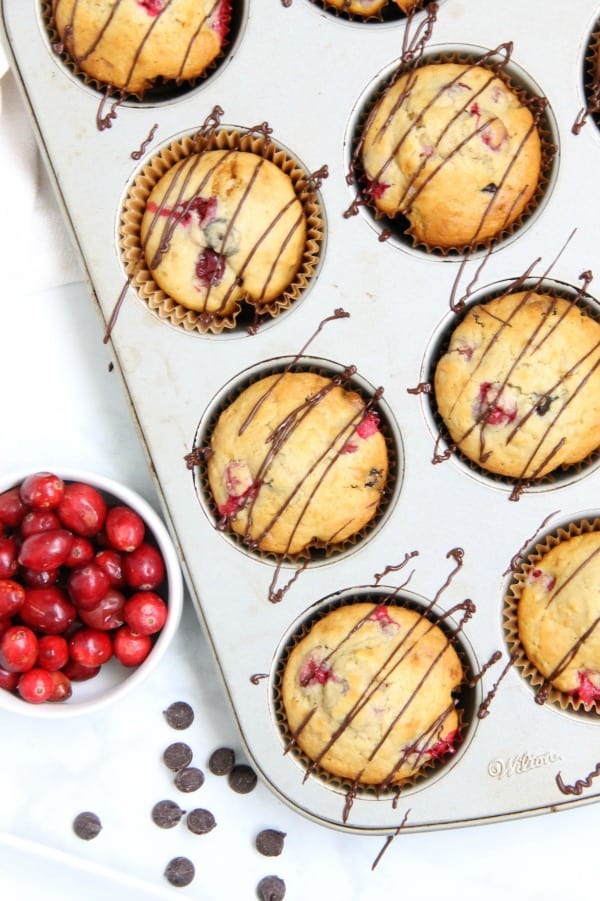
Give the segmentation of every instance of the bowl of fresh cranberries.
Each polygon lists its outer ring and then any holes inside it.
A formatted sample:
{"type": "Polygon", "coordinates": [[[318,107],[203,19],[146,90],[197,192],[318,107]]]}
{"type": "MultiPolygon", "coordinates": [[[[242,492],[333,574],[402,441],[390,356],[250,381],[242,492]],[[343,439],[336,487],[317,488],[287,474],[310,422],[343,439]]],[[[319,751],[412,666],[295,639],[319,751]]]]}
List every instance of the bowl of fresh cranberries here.
{"type": "Polygon", "coordinates": [[[40,471],[17,473],[0,478],[0,708],[33,715],[51,717],[89,712],[121,697],[137,686],[159,663],[178,628],[183,604],[183,583],[177,553],[165,525],[152,506],[133,490],[104,476],[80,470],[40,471]]]}

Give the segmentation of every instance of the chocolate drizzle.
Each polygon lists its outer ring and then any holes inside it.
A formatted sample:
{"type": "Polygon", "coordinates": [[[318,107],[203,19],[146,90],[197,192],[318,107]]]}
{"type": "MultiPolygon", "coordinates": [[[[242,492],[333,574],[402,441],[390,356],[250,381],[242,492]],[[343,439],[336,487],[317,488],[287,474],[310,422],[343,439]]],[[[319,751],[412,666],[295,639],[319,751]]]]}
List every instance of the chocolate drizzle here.
{"type": "Polygon", "coordinates": [[[393,833],[387,836],[383,846],[375,858],[371,867],[372,872],[376,867],[394,839],[398,836],[401,831],[406,825],[410,811],[410,807],[405,813],[400,825],[395,829],[393,833]]]}
{"type": "MultiPolygon", "coordinates": [[[[509,671],[518,656],[518,652],[513,652],[509,658],[499,677],[494,684],[481,704],[477,713],[478,719],[485,719],[489,714],[489,709],[501,683],[509,671]]],[[[497,652],[492,657],[488,666],[501,658],[496,656],[497,652]]]]}
{"type": "Polygon", "coordinates": [[[141,158],[152,141],[156,132],[158,128],[158,123],[155,123],[152,127],[148,134],[146,138],[142,143],[139,149],[135,151],[133,151],[130,155],[132,159],[137,161],[141,158]]]}
{"type": "Polygon", "coordinates": [[[600,761],[586,778],[577,780],[574,784],[570,785],[564,783],[561,773],[557,773],[555,778],[558,788],[563,794],[580,796],[585,788],[591,787],[593,780],[600,775],[600,761]]]}

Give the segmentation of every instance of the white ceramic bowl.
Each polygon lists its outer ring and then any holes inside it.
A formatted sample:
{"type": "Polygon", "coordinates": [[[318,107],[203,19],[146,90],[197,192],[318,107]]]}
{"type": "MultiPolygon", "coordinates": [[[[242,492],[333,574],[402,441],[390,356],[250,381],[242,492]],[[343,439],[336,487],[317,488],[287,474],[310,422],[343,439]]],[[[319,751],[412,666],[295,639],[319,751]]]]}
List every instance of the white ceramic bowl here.
{"type": "MultiPolygon", "coordinates": [[[[146,525],[147,536],[154,540],[164,559],[166,591],[161,593],[168,605],[168,617],[161,631],[157,636],[150,654],[140,665],[134,668],[125,667],[113,658],[102,666],[97,676],[86,681],[72,683],[72,696],[64,701],[55,702],[31,703],[0,687],[0,708],[25,715],[50,719],[89,713],[117,701],[137,687],[159,664],[176,632],[181,618],[183,602],[183,583],[180,564],[175,547],[161,518],[144,498],[126,486],[99,474],[77,469],[50,470],[66,482],[83,482],[93,486],[101,492],[109,504],[120,503],[129,506],[139,513],[146,525]]],[[[0,476],[0,494],[19,483],[34,470],[29,470],[0,476]]]]}

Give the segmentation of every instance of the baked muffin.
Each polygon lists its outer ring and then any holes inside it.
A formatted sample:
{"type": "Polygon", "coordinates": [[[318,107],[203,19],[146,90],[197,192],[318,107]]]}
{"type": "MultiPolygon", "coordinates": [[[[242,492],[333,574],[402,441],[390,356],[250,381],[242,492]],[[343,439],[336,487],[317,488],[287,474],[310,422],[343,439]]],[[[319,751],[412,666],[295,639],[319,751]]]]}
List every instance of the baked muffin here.
{"type": "Polygon", "coordinates": [[[422,5],[423,0],[324,0],[325,4],[351,15],[366,17],[376,16],[388,3],[396,5],[400,10],[406,14],[420,5],[422,5]]]}
{"type": "Polygon", "coordinates": [[[336,381],[309,371],[274,374],[259,380],[248,387],[222,412],[212,433],[207,465],[209,483],[220,517],[252,548],[281,555],[295,555],[312,546],[339,545],[363,530],[376,514],[387,478],[388,462],[386,442],[378,427],[378,418],[358,394],[339,385],[336,381]]]}
{"type": "Polygon", "coordinates": [[[385,90],[368,118],[362,134],[360,154],[366,182],[365,193],[377,212],[391,218],[401,214],[410,222],[408,230],[414,240],[432,248],[459,249],[487,242],[500,234],[521,217],[535,193],[541,173],[541,141],[533,115],[504,81],[482,66],[453,63],[426,64],[403,74],[385,90]]]}
{"type": "Polygon", "coordinates": [[[301,263],[306,237],[306,222],[303,208],[289,176],[275,164],[252,152],[221,149],[193,154],[172,166],[159,180],[149,195],[141,225],[141,236],[144,255],[153,279],[166,294],[187,308],[222,317],[234,312],[241,301],[247,301],[259,308],[283,293],[292,281],[301,263]]]}
{"type": "Polygon", "coordinates": [[[520,593],[517,610],[518,634],[526,656],[548,683],[561,692],[575,697],[587,705],[600,699],[600,598],[598,590],[600,582],[600,532],[587,532],[563,540],[546,553],[529,571],[520,593]]]}
{"type": "Polygon", "coordinates": [[[141,95],[158,79],[180,82],[199,77],[220,53],[229,26],[231,0],[110,0],[52,0],[53,21],[66,53],[77,66],[91,78],[121,91],[141,95]]]}
{"type": "Polygon", "coordinates": [[[459,740],[459,719],[453,694],[463,680],[463,667],[450,641],[439,627],[419,613],[404,607],[357,603],[337,608],[316,622],[290,653],[282,676],[281,693],[290,732],[295,742],[311,761],[331,774],[363,784],[386,786],[401,783],[419,772],[423,767],[453,751],[459,740]]]}
{"type": "Polygon", "coordinates": [[[472,307],[454,330],[448,348],[436,366],[434,381],[435,402],[452,440],[462,453],[487,471],[519,480],[539,479],[558,468],[584,461],[600,444],[600,325],[572,301],[535,292],[515,292],[472,307]]]}

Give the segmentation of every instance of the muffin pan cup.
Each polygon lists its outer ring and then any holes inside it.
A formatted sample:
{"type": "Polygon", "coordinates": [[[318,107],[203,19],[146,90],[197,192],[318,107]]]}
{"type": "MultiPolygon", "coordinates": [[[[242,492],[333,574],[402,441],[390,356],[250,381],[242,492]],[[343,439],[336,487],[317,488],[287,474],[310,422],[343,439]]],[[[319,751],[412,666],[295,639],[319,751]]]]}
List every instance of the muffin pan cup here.
{"type": "Polygon", "coordinates": [[[244,4],[235,55],[194,89],[164,102],[118,105],[110,127],[100,131],[96,123],[102,95],[76,78],[51,49],[38,3],[1,0],[4,41],[24,97],[99,314],[98,341],[110,331],[110,347],[181,557],[196,612],[205,628],[249,757],[271,790],[294,809],[321,824],[365,835],[476,824],[553,811],[599,799],[600,781],[589,780],[577,795],[559,790],[557,774],[568,787],[592,774],[598,761],[599,719],[535,703],[533,689],[510,662],[503,622],[503,600],[510,578],[511,561],[538,536],[570,521],[597,518],[598,470],[510,499],[510,488],[474,477],[453,459],[433,465],[435,443],[417,386],[426,379],[427,353],[453,300],[469,292],[532,272],[572,285],[596,264],[600,212],[591,189],[600,154],[600,137],[591,117],[577,135],[571,129],[584,103],[583,71],[587,42],[600,12],[593,0],[573,0],[567,17],[556,17],[541,0],[441,4],[428,47],[456,45],[494,48],[506,40],[514,43],[513,59],[545,91],[557,129],[556,176],[539,216],[490,255],[466,260],[419,255],[380,239],[363,215],[345,216],[357,193],[347,181],[348,137],[355,106],[369,84],[398,59],[406,27],[415,28],[422,19],[368,25],[345,22],[309,2],[244,4]],[[340,366],[354,365],[369,385],[381,386],[402,437],[404,470],[400,495],[381,529],[350,552],[299,570],[285,561],[276,576],[289,583],[279,604],[268,601],[275,563],[241,552],[216,529],[200,505],[187,459],[206,408],[225,384],[262,361],[306,352],[340,366]],[[282,649],[308,612],[335,593],[377,583],[389,566],[382,585],[406,587],[446,611],[471,598],[477,609],[462,633],[481,675],[476,684],[480,707],[459,758],[400,794],[398,798],[356,797],[344,821],[345,793],[309,776],[284,747],[273,705],[273,679],[282,649]],[[318,270],[305,295],[288,312],[250,334],[240,329],[217,336],[192,334],[156,318],[129,285],[119,250],[119,226],[123,203],[137,171],[161,148],[198,130],[218,105],[225,126],[242,130],[268,123],[275,138],[310,174],[328,168],[320,188],[325,228],[318,270]],[[339,308],[350,315],[325,322],[339,308]],[[414,552],[406,566],[393,569],[414,552]]]}

